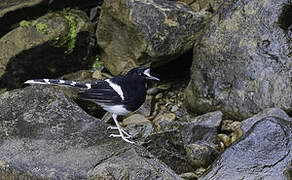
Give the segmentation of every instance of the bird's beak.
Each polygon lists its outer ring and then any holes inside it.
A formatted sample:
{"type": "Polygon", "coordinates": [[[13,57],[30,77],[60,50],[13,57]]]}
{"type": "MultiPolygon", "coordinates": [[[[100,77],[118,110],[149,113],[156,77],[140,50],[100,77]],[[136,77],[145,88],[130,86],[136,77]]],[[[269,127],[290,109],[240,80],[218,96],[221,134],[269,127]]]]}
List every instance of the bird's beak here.
{"type": "Polygon", "coordinates": [[[142,73],[145,74],[147,79],[152,80],[160,81],[161,80],[155,77],[150,75],[150,68],[148,68],[142,73]]]}

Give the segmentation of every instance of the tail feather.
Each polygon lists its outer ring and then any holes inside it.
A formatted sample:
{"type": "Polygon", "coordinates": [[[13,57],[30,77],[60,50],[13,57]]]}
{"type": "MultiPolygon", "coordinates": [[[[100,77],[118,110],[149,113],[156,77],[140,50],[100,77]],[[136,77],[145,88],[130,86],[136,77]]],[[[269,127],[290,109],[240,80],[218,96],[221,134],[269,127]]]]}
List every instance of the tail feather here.
{"type": "Polygon", "coordinates": [[[67,80],[48,79],[35,79],[33,80],[27,80],[27,81],[23,83],[26,84],[41,84],[56,85],[69,86],[74,87],[85,88],[89,89],[91,88],[91,84],[89,83],[84,83],[78,82],[67,80]]]}

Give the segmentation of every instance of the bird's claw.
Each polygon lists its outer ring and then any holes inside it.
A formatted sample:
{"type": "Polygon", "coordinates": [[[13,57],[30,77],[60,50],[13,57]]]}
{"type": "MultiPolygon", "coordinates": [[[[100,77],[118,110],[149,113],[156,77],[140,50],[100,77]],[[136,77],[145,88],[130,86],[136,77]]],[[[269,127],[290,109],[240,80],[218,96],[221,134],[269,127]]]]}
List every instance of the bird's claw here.
{"type": "MultiPolygon", "coordinates": [[[[128,134],[125,130],[121,129],[122,133],[123,134],[124,134],[126,138],[132,138],[132,136],[128,134]]],[[[118,130],[118,127],[114,126],[111,126],[107,127],[107,130],[118,130]]]]}
{"type": "Polygon", "coordinates": [[[131,137],[126,137],[122,134],[110,134],[109,137],[120,137],[125,141],[129,143],[133,144],[136,143],[127,139],[131,137]]]}

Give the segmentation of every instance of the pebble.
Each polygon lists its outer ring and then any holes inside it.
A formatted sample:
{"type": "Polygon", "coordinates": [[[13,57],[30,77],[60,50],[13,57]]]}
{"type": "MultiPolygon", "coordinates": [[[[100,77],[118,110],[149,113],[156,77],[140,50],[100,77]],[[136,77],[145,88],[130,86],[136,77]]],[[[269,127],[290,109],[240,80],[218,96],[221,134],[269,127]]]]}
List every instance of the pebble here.
{"type": "Polygon", "coordinates": [[[177,105],[173,105],[171,109],[171,113],[172,111],[173,113],[177,111],[179,109],[177,105]]]}
{"type": "Polygon", "coordinates": [[[96,79],[100,79],[99,80],[103,78],[102,75],[101,71],[97,70],[93,72],[92,77],[96,79]]]}
{"type": "Polygon", "coordinates": [[[162,84],[157,87],[158,88],[162,90],[167,90],[171,88],[171,84],[169,83],[165,84],[162,84]]]}
{"type": "Polygon", "coordinates": [[[231,123],[230,128],[232,131],[235,131],[241,128],[242,124],[242,123],[238,121],[235,121],[231,123]]]}
{"type": "Polygon", "coordinates": [[[180,174],[179,176],[184,179],[187,180],[192,180],[197,178],[197,175],[195,173],[191,172],[187,172],[187,173],[180,174]]]}
{"type": "Polygon", "coordinates": [[[242,136],[243,136],[243,132],[242,129],[238,128],[240,129],[238,129],[231,133],[231,143],[235,142],[237,140],[242,136]]]}
{"type": "Polygon", "coordinates": [[[160,89],[156,87],[152,87],[154,88],[151,88],[147,90],[147,94],[150,95],[154,96],[158,94],[160,90],[160,89]]]}
{"type": "Polygon", "coordinates": [[[229,147],[231,144],[231,140],[229,136],[225,134],[219,134],[217,135],[219,139],[223,142],[225,147],[229,147]]]}
{"type": "Polygon", "coordinates": [[[206,169],[201,167],[197,169],[196,169],[195,173],[197,177],[198,178],[202,176],[203,176],[203,175],[206,171],[206,169]]]}
{"type": "Polygon", "coordinates": [[[223,120],[222,122],[221,131],[225,131],[229,132],[233,131],[231,129],[231,124],[234,122],[231,120],[223,120]]]}
{"type": "Polygon", "coordinates": [[[158,93],[155,97],[155,99],[161,99],[163,97],[163,93],[158,93]]]}

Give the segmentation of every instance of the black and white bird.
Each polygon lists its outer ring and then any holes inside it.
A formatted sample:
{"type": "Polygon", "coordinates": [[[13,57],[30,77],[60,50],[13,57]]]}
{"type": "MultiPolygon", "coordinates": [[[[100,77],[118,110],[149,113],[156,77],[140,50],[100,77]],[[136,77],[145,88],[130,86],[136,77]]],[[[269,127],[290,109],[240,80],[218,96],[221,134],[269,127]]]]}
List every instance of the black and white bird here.
{"type": "Polygon", "coordinates": [[[109,129],[117,129],[119,132],[119,134],[110,134],[110,137],[121,137],[125,141],[131,143],[135,142],[128,140],[132,137],[128,133],[121,128],[117,120],[117,116],[121,115],[125,115],[135,111],[141,107],[144,102],[146,98],[146,80],[155,80],[159,81],[159,79],[155,77],[150,75],[150,68],[146,67],[138,67],[131,69],[128,73],[123,76],[117,76],[110,79],[95,81],[91,83],[84,83],[71,81],[67,80],[45,79],[41,79],[29,80],[23,83],[28,84],[41,84],[58,85],[62,85],[80,88],[79,97],[85,100],[91,101],[99,105],[105,110],[111,113],[116,126],[110,126],[109,129]]]}

